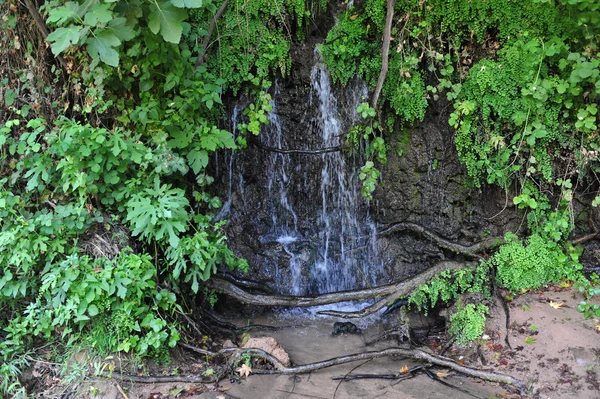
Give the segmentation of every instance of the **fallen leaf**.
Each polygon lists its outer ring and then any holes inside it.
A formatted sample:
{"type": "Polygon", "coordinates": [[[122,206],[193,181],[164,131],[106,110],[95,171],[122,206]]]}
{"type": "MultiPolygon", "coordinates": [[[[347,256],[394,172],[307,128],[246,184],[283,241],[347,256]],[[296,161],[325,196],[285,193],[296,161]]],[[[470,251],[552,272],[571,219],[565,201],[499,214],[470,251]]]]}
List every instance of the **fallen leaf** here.
{"type": "Polygon", "coordinates": [[[400,373],[405,374],[409,372],[409,369],[406,365],[404,366],[400,369],[400,373]]]}
{"type": "Polygon", "coordinates": [[[240,376],[241,377],[247,377],[252,371],[252,370],[247,364],[243,364],[242,366],[236,369],[236,371],[240,376]]]}
{"type": "Polygon", "coordinates": [[[436,372],[437,377],[444,378],[448,377],[449,375],[448,373],[444,372],[436,372]]]}
{"type": "Polygon", "coordinates": [[[195,368],[204,368],[204,365],[202,364],[196,363],[192,363],[191,366],[195,368]]]}
{"type": "Polygon", "coordinates": [[[599,323],[595,325],[596,332],[599,332],[600,334],[600,323],[599,323]]]}
{"type": "Polygon", "coordinates": [[[358,14],[356,14],[351,16],[348,18],[352,21],[356,20],[356,19],[358,16],[358,14]]]}
{"type": "Polygon", "coordinates": [[[549,304],[551,307],[558,310],[559,309],[563,306],[563,303],[561,303],[550,301],[549,304]]]}
{"type": "Polygon", "coordinates": [[[168,394],[171,395],[176,396],[183,392],[185,389],[180,387],[176,387],[178,388],[175,388],[168,390],[168,394]]]}

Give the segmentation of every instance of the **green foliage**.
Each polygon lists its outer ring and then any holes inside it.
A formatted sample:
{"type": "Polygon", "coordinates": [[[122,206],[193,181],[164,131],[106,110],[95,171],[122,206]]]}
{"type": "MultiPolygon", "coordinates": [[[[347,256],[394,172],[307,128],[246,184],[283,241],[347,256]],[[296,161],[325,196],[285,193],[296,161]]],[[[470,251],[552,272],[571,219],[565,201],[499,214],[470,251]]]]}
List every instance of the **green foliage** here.
{"type": "MultiPolygon", "coordinates": [[[[351,7],[339,16],[338,23],[329,31],[324,44],[319,47],[321,54],[334,82],[339,82],[345,85],[351,79],[359,73],[377,74],[376,65],[371,65],[370,60],[378,52],[378,46],[373,43],[377,33],[369,24],[368,15],[359,13],[351,7]]],[[[381,64],[381,56],[379,55],[379,64],[381,64]]]]}
{"type": "MultiPolygon", "coordinates": [[[[270,110],[267,78],[277,67],[289,72],[289,40],[281,32],[287,20],[278,19],[281,14],[254,11],[257,21],[263,25],[260,54],[252,59],[239,83],[222,80],[220,66],[213,64],[214,53],[203,66],[194,67],[204,35],[217,7],[210,2],[198,0],[159,1],[155,3],[87,1],[83,3],[52,0],[43,5],[53,31],[48,38],[54,54],[60,54],[68,60],[68,76],[52,69],[60,100],[40,108],[37,96],[31,95],[32,106],[20,97],[40,89],[50,93],[53,89],[25,70],[17,88],[9,78],[0,81],[7,118],[0,125],[0,304],[1,354],[0,395],[18,392],[19,368],[25,364],[27,351],[39,342],[59,340],[66,346],[82,345],[104,354],[122,351],[165,360],[166,348],[174,346],[179,338],[179,327],[174,312],[181,311],[187,294],[202,292],[199,286],[222,266],[247,270],[247,263],[237,258],[227,246],[221,223],[213,224],[213,210],[221,207],[221,201],[205,192],[213,179],[207,172],[210,156],[219,149],[234,149],[245,144],[242,136],[235,141],[232,134],[223,128],[223,91],[247,83],[249,98],[257,100],[246,110],[249,120],[245,132],[257,133],[270,110]],[[98,232],[106,232],[101,241],[92,241],[98,232]],[[266,29],[276,22],[280,29],[266,29]]],[[[289,2],[299,14],[305,2],[289,2]]],[[[0,22],[13,30],[15,19],[0,22]]]]}
{"type": "Polygon", "coordinates": [[[464,343],[475,340],[481,337],[485,329],[486,315],[489,310],[488,306],[481,304],[468,304],[464,306],[459,306],[458,310],[450,317],[450,322],[449,333],[457,337],[456,341],[459,343],[464,343]]]}
{"type": "Polygon", "coordinates": [[[499,251],[490,260],[497,268],[497,280],[499,284],[514,291],[539,287],[544,284],[552,282],[557,282],[564,278],[577,281],[580,277],[579,271],[582,267],[577,260],[581,251],[571,248],[566,255],[556,242],[534,233],[526,240],[525,244],[513,235],[507,235],[506,239],[507,243],[501,247],[499,251]]]}
{"type": "Polygon", "coordinates": [[[165,41],[172,43],[179,43],[183,30],[183,23],[187,18],[186,8],[193,8],[202,7],[202,0],[186,1],[156,1],[143,6],[139,0],[131,1],[115,1],[104,3],[97,0],[80,3],[73,1],[68,1],[63,5],[58,1],[49,1],[46,6],[48,13],[47,22],[58,27],[46,37],[52,45],[52,51],[56,56],[71,46],[87,45],[87,51],[90,56],[114,67],[118,66],[120,57],[119,53],[122,43],[134,39],[139,33],[139,26],[145,26],[154,34],[160,34],[165,41]]]}
{"type": "Polygon", "coordinates": [[[590,277],[590,279],[581,279],[574,284],[574,288],[584,295],[585,301],[581,301],[577,308],[581,312],[583,313],[585,318],[589,318],[593,316],[600,317],[600,305],[589,302],[591,299],[600,295],[600,280],[597,274],[593,273],[590,277]]]}
{"type": "Polygon", "coordinates": [[[368,103],[362,103],[358,105],[356,112],[361,115],[364,120],[363,123],[356,124],[349,131],[347,140],[357,149],[361,141],[365,143],[366,149],[363,154],[366,161],[359,174],[359,178],[363,183],[361,191],[363,197],[370,201],[380,175],[379,170],[375,168],[374,159],[384,165],[387,161],[387,147],[382,137],[377,135],[381,133],[379,123],[375,120],[376,112],[368,103]]]}
{"type": "Polygon", "coordinates": [[[489,277],[490,265],[485,262],[475,267],[442,272],[428,283],[417,288],[409,298],[409,304],[413,304],[420,310],[426,310],[434,307],[440,300],[445,303],[455,299],[461,294],[466,293],[473,293],[477,292],[481,293],[486,297],[490,297],[491,293],[489,285],[489,277]]]}
{"type": "MultiPolygon", "coordinates": [[[[271,79],[272,75],[279,73],[283,76],[289,75],[291,69],[290,46],[293,31],[296,26],[299,37],[303,35],[302,29],[305,19],[308,15],[307,3],[303,0],[255,0],[251,1],[231,0],[222,18],[223,32],[218,35],[219,47],[208,59],[209,69],[218,71],[218,75],[226,82],[226,86],[236,93],[243,85],[256,79],[255,86],[259,86],[260,82],[271,79]]],[[[192,18],[192,24],[202,24],[203,20],[202,15],[198,15],[199,19],[192,18]]]]}

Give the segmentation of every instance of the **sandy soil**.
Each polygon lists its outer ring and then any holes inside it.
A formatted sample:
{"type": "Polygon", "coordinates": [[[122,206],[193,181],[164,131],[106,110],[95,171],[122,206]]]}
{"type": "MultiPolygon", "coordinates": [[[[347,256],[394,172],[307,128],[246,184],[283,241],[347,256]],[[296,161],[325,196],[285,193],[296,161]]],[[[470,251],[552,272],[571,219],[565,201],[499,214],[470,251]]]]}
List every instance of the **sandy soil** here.
{"type": "MultiPolygon", "coordinates": [[[[506,320],[502,305],[493,306],[484,338],[479,341],[479,348],[451,349],[447,355],[468,365],[504,373],[529,382],[529,391],[523,395],[500,385],[450,373],[440,379],[460,389],[449,387],[420,374],[413,378],[401,381],[378,379],[366,379],[341,382],[332,380],[331,377],[349,374],[395,374],[404,366],[411,367],[417,363],[401,359],[377,359],[363,364],[359,362],[328,368],[308,375],[292,376],[273,376],[251,375],[238,381],[226,380],[217,385],[204,385],[177,383],[163,384],[120,384],[129,399],[163,399],[179,397],[196,397],[210,399],[239,398],[252,399],[339,398],[404,398],[408,399],[489,398],[600,399],[600,320],[592,318],[586,320],[576,308],[582,298],[574,290],[551,287],[544,290],[534,291],[516,297],[510,304],[509,348],[505,342],[506,320]],[[562,304],[558,309],[549,305],[562,304]]],[[[392,340],[368,347],[364,344],[382,331],[383,326],[376,322],[366,328],[363,335],[331,336],[332,319],[280,319],[272,316],[255,321],[256,323],[286,326],[272,333],[256,333],[252,336],[273,336],[289,354],[293,364],[303,364],[352,353],[381,349],[396,345],[392,340]]],[[[115,382],[100,380],[81,385],[79,393],[61,398],[95,398],[124,399],[115,382]],[[96,395],[92,395],[89,386],[94,386],[96,395]]],[[[202,368],[210,367],[198,359],[193,361],[189,354],[169,368],[153,370],[167,375],[176,367],[179,375],[191,375],[203,372],[202,368]]],[[[47,398],[60,397],[54,389],[54,395],[37,396],[47,398]]]]}

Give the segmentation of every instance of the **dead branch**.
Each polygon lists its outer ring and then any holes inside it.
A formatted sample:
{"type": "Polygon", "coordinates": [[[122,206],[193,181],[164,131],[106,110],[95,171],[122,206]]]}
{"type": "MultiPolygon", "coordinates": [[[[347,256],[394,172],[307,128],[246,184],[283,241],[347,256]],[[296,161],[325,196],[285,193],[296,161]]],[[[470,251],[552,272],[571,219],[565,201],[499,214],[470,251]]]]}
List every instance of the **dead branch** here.
{"type": "MultiPolygon", "coordinates": [[[[36,6],[34,5],[32,0],[24,0],[27,9],[34,20],[36,25],[45,41],[49,34],[48,30],[36,6]]],[[[63,57],[57,54],[56,58],[65,70],[68,71],[67,63],[63,57]]]]}
{"type": "Polygon", "coordinates": [[[445,248],[455,253],[480,258],[479,253],[496,247],[500,245],[505,241],[500,237],[491,237],[480,242],[467,246],[466,246],[449,241],[439,236],[428,229],[417,224],[411,223],[398,222],[389,224],[387,226],[377,233],[377,236],[384,236],[399,231],[410,231],[421,234],[433,241],[441,247],[445,248]]]}
{"type": "Polygon", "coordinates": [[[419,286],[428,282],[443,271],[464,268],[471,265],[467,263],[446,261],[439,263],[425,271],[407,280],[388,285],[372,288],[323,294],[318,296],[293,296],[252,294],[232,283],[216,276],[207,281],[207,285],[211,288],[224,293],[241,302],[246,304],[264,306],[306,307],[326,305],[335,303],[381,297],[386,297],[368,308],[373,311],[365,311],[365,314],[373,313],[399,298],[406,296],[411,293],[419,286]]]}
{"type": "Polygon", "coordinates": [[[580,245],[588,241],[597,237],[600,233],[600,231],[597,231],[592,233],[576,238],[575,237],[572,241],[572,244],[576,246],[576,245],[580,245]]]}
{"type": "Polygon", "coordinates": [[[205,60],[208,47],[213,32],[215,27],[218,20],[222,15],[227,7],[228,3],[228,0],[225,0],[211,21],[207,31],[207,34],[202,44],[202,48],[196,59],[195,66],[196,69],[203,64],[205,60]]]}
{"type": "Polygon", "coordinates": [[[283,154],[299,154],[318,155],[322,154],[342,151],[343,149],[342,145],[331,147],[321,148],[313,150],[307,149],[281,149],[273,147],[263,145],[259,143],[253,142],[254,145],[263,150],[283,154]]]}
{"type": "Polygon", "coordinates": [[[378,100],[388,71],[389,63],[389,51],[391,36],[391,29],[394,12],[395,0],[387,0],[387,5],[386,20],[383,34],[382,55],[382,65],[381,69],[372,101],[372,108],[376,109],[378,100]]]}

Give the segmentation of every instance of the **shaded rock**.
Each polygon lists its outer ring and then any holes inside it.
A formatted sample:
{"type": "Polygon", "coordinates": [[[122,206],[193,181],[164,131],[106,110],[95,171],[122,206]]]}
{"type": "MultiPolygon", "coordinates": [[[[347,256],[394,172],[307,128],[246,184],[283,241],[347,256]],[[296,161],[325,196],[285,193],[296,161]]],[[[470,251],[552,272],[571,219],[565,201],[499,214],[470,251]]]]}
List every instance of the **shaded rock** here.
{"type": "Polygon", "coordinates": [[[228,339],[223,342],[223,348],[233,348],[238,347],[229,339],[228,339]]]}
{"type": "Polygon", "coordinates": [[[287,353],[279,344],[274,338],[270,337],[259,337],[257,338],[250,338],[243,346],[243,348],[249,348],[260,349],[272,355],[285,365],[288,366],[290,365],[289,355],[287,353]]]}
{"type": "Polygon", "coordinates": [[[349,334],[361,334],[362,330],[354,324],[350,322],[335,322],[333,327],[332,334],[332,335],[349,334]]]}

